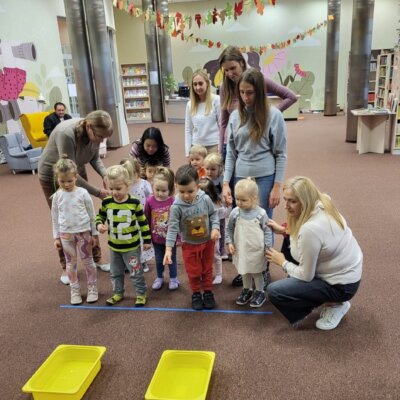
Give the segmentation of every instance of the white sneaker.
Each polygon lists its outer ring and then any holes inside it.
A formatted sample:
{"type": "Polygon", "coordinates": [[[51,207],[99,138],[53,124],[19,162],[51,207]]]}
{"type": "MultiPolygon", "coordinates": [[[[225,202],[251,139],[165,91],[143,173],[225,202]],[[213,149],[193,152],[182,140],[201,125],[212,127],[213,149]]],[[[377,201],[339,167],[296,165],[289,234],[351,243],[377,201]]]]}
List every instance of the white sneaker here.
{"type": "Polygon", "coordinates": [[[216,275],[212,283],[215,284],[221,284],[222,282],[222,276],[220,275],[216,275]]]}
{"type": "Polygon", "coordinates": [[[71,287],[71,304],[74,305],[78,305],[82,303],[82,298],[81,296],[79,287],[71,287]]]}
{"type": "Polygon", "coordinates": [[[87,300],[86,298],[87,303],[92,303],[97,301],[98,299],[98,291],[97,287],[89,287],[88,289],[87,300]]]}
{"type": "Polygon", "coordinates": [[[316,320],[316,328],[323,330],[329,330],[333,329],[337,327],[344,316],[349,310],[351,306],[350,302],[346,301],[340,305],[333,307],[329,306],[325,306],[322,310],[320,315],[320,319],[316,320]]]}
{"type": "Polygon", "coordinates": [[[60,278],[60,281],[65,285],[69,285],[70,283],[70,281],[68,277],[65,273],[63,273],[60,278]]]}
{"type": "Polygon", "coordinates": [[[102,264],[104,263],[95,263],[96,267],[105,272],[109,272],[110,270],[110,264],[108,263],[102,264]]]}
{"type": "Polygon", "coordinates": [[[221,259],[224,261],[229,259],[229,258],[228,254],[223,254],[222,256],[221,254],[221,259]]]}
{"type": "Polygon", "coordinates": [[[160,290],[162,287],[164,283],[164,282],[163,278],[159,278],[157,277],[154,282],[152,286],[152,289],[155,290],[160,290]]]}

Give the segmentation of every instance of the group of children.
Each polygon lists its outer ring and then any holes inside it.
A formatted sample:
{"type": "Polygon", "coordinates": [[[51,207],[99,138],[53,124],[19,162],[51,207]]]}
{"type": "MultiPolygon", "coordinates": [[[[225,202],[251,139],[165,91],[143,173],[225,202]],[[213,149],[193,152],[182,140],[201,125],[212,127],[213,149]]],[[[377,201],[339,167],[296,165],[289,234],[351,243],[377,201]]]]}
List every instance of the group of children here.
{"type": "MultiPolygon", "coordinates": [[[[265,251],[272,245],[272,233],[267,225],[268,219],[265,210],[258,206],[258,186],[250,178],[239,181],[235,188],[236,207],[231,211],[223,204],[222,197],[223,159],[218,153],[209,153],[203,146],[195,145],[190,150],[189,163],[178,168],[176,173],[150,157],[141,165],[139,157],[123,159],[120,164],[108,167],[106,178],[111,195],[103,199],[99,213],[95,215],[92,201],[86,190],[76,186],[77,170],[75,163],[63,156],[53,168],[60,188],[54,195],[52,209],[53,231],[55,247],[64,249],[71,292],[71,304],[82,304],[82,299],[77,272],[77,250],[79,252],[86,270],[88,286],[86,302],[90,303],[98,300],[96,271],[91,252],[92,243],[98,242],[98,234],[108,233],[108,244],[110,248],[110,272],[113,290],[113,295],[105,301],[110,306],[124,299],[124,277],[127,269],[136,292],[135,307],[142,307],[146,304],[148,293],[144,272],[148,271],[147,262],[155,256],[156,277],[152,285],[152,290],[160,290],[165,283],[164,272],[165,265],[169,268],[169,290],[176,290],[180,285],[177,274],[177,243],[181,244],[183,260],[192,294],[192,308],[196,310],[211,309],[216,306],[212,287],[222,282],[222,259],[228,259],[227,248],[239,273],[243,275],[243,289],[236,301],[240,306],[250,302],[250,307],[261,307],[265,301],[263,273],[266,269],[265,251]],[[228,218],[227,227],[224,221],[228,218]]],[[[142,146],[142,151],[146,151],[146,146],[142,146]]]]}

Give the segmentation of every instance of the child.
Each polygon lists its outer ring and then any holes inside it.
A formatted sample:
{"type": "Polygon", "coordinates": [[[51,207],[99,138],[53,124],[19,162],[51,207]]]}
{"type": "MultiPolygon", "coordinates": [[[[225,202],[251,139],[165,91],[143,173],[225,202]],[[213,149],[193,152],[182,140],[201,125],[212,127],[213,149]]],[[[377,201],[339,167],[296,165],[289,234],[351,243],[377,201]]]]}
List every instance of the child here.
{"type": "Polygon", "coordinates": [[[160,130],[154,127],[150,127],[145,130],[141,138],[133,142],[129,155],[135,158],[139,161],[141,168],[143,168],[141,177],[145,178],[144,172],[144,168],[146,161],[151,160],[155,160],[161,165],[166,167],[170,167],[170,158],[169,147],[165,144],[160,130]]]}
{"type": "Polygon", "coordinates": [[[178,194],[171,209],[166,242],[166,249],[163,264],[172,264],[172,250],[179,232],[182,236],[182,251],[184,263],[192,293],[192,308],[200,311],[202,308],[211,309],[215,307],[215,300],[212,291],[212,272],[214,249],[214,241],[219,238],[219,223],[217,213],[210,199],[199,187],[199,179],[196,171],[190,164],[179,167],[175,176],[178,194]],[[204,291],[203,297],[200,290],[204,291]]]}
{"type": "Polygon", "coordinates": [[[153,183],[153,178],[155,173],[157,169],[157,167],[161,166],[161,165],[158,160],[148,159],[150,160],[146,161],[144,168],[145,179],[151,184],[153,183]]]}
{"type": "MultiPolygon", "coordinates": [[[[151,184],[140,176],[141,169],[139,161],[132,157],[121,160],[120,165],[126,166],[128,162],[133,168],[132,185],[130,189],[130,193],[140,201],[143,209],[144,209],[147,198],[152,195],[152,191],[151,184]]],[[[154,250],[152,247],[146,251],[143,248],[141,251],[141,261],[142,267],[144,272],[149,272],[147,261],[151,260],[154,256],[154,250]]]]}
{"type": "Polygon", "coordinates": [[[113,286],[113,296],[106,300],[107,305],[113,305],[121,301],[124,296],[124,277],[125,267],[129,270],[130,276],[136,291],[135,307],[143,307],[146,303],[147,288],[140,260],[140,245],[142,239],[144,251],[151,247],[151,234],[140,201],[129,194],[129,188],[132,183],[133,170],[129,162],[123,165],[112,166],[107,169],[107,179],[112,195],[103,199],[100,211],[96,218],[96,225],[99,233],[105,233],[107,229],[104,222],[108,222],[108,243],[110,248],[111,268],[111,275],[113,286]]]}
{"type": "Polygon", "coordinates": [[[264,281],[262,273],[266,268],[266,264],[265,253],[272,244],[272,233],[270,229],[267,225],[268,221],[268,217],[265,210],[258,206],[259,193],[257,183],[250,178],[239,180],[235,187],[235,195],[237,207],[233,209],[230,215],[226,232],[226,241],[229,253],[233,254],[233,261],[238,271],[242,276],[243,282],[243,289],[235,303],[239,305],[246,305],[250,300],[250,306],[258,308],[262,306],[266,299],[264,291],[264,281]],[[252,278],[254,281],[256,290],[253,297],[252,284],[252,278]]]}
{"type": "MultiPolygon", "coordinates": [[[[222,201],[223,172],[224,172],[223,165],[223,159],[221,155],[216,153],[211,153],[206,156],[204,161],[204,165],[206,172],[208,178],[211,179],[214,184],[222,201]]],[[[225,218],[229,213],[227,208],[225,208],[225,217],[220,219],[220,232],[221,236],[219,242],[221,258],[223,260],[228,260],[228,256],[226,251],[225,242],[225,218]]]]}
{"type": "Polygon", "coordinates": [[[82,304],[82,300],[77,272],[77,248],[86,271],[87,281],[87,295],[86,302],[91,303],[98,301],[97,274],[92,254],[92,243],[98,246],[98,233],[95,226],[95,214],[92,200],[87,190],[81,187],[76,186],[77,176],[77,165],[64,154],[61,159],[57,161],[54,167],[54,175],[57,179],[60,188],[55,193],[52,198],[52,209],[51,209],[53,229],[54,245],[57,250],[63,250],[65,255],[67,275],[70,281],[71,301],[72,305],[82,304]]]}
{"type": "Polygon", "coordinates": [[[207,155],[207,150],[204,146],[198,145],[193,145],[190,150],[189,153],[189,164],[197,171],[199,179],[206,177],[206,171],[203,165],[204,164],[204,160],[207,155]]]}
{"type": "MultiPolygon", "coordinates": [[[[152,286],[152,290],[160,290],[164,283],[164,267],[163,260],[165,251],[165,247],[170,209],[174,201],[174,174],[172,170],[164,167],[158,167],[153,179],[153,195],[147,198],[145,208],[145,215],[150,226],[152,241],[155,253],[157,276],[152,286]]],[[[179,282],[177,276],[176,245],[172,250],[172,264],[169,265],[169,290],[175,290],[179,288],[179,282]]]]}
{"type": "MultiPolygon", "coordinates": [[[[213,182],[208,178],[204,178],[199,181],[199,188],[203,190],[210,198],[213,203],[215,208],[217,211],[220,224],[225,221],[226,213],[226,208],[223,206],[222,201],[213,182]]],[[[215,274],[213,284],[222,284],[222,260],[220,250],[220,242],[219,240],[215,242],[214,258],[215,274]]]]}

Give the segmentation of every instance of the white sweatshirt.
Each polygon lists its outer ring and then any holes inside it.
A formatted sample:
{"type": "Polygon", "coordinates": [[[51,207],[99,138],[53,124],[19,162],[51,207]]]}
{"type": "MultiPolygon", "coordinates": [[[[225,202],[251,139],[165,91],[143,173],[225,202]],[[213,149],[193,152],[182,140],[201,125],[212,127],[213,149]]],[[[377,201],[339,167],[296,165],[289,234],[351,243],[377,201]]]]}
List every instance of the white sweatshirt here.
{"type": "Polygon", "coordinates": [[[196,115],[192,115],[191,110],[191,101],[188,102],[186,107],[185,122],[185,155],[189,157],[189,152],[192,145],[198,144],[204,146],[211,146],[219,144],[219,127],[220,105],[220,100],[218,95],[212,95],[212,107],[208,115],[205,115],[205,110],[206,102],[199,103],[196,115]]]}
{"type": "Polygon", "coordinates": [[[363,256],[362,252],[357,242],[343,217],[342,216],[345,226],[344,230],[327,214],[324,212],[322,204],[318,203],[315,208],[310,219],[301,227],[297,240],[290,239],[292,256],[299,262],[298,266],[292,263],[285,261],[284,268],[289,275],[300,280],[310,282],[314,277],[319,278],[331,285],[355,283],[361,279],[363,256]]]}

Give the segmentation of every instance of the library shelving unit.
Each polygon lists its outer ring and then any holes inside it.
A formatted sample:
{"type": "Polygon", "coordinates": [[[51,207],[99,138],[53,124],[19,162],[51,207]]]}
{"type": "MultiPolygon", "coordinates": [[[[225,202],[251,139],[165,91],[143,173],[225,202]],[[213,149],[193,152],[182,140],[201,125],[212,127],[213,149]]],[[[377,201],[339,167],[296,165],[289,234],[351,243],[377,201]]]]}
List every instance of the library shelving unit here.
{"type": "Polygon", "coordinates": [[[136,64],[122,64],[121,67],[122,87],[123,91],[126,119],[127,123],[147,123],[151,122],[151,106],[150,99],[149,82],[146,64],[144,63],[140,63],[136,64]]]}
{"type": "Polygon", "coordinates": [[[376,50],[371,50],[370,63],[369,78],[368,99],[368,103],[369,107],[374,107],[375,103],[376,91],[376,79],[377,63],[378,57],[381,53],[380,49],[376,50]]]}
{"type": "Polygon", "coordinates": [[[388,103],[388,107],[391,111],[395,113],[395,120],[393,125],[393,131],[391,147],[391,153],[393,154],[400,155],[400,49],[396,49],[393,59],[393,66],[392,91],[389,97],[388,103]]]}
{"type": "Polygon", "coordinates": [[[394,54],[389,52],[382,52],[378,57],[377,63],[376,76],[375,107],[382,108],[386,108],[391,87],[393,71],[393,58],[394,54]]]}

